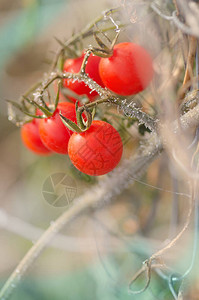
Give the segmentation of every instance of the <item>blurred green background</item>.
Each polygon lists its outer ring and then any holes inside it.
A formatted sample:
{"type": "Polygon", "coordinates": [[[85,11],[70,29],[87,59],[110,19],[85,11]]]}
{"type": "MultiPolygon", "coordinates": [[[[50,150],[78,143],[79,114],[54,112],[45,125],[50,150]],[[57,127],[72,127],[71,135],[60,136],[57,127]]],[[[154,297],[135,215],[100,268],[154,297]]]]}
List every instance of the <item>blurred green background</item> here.
{"type": "MultiPolygon", "coordinates": [[[[99,1],[83,0],[0,0],[0,178],[0,255],[0,285],[2,285],[25,254],[39,236],[65,209],[52,207],[42,198],[42,184],[49,175],[58,172],[66,172],[76,180],[78,196],[80,195],[95,182],[74,171],[67,157],[56,155],[49,157],[38,157],[28,151],[22,144],[20,138],[20,130],[7,120],[7,107],[4,99],[17,100],[29,87],[43,77],[44,72],[48,71],[50,63],[58,46],[54,37],[64,40],[80,29],[106,9],[117,6],[120,1],[99,0],[99,1]]],[[[154,250],[157,246],[156,238],[167,238],[168,222],[170,215],[171,194],[161,193],[162,206],[158,208],[161,214],[157,221],[152,234],[145,239],[139,237],[131,238],[136,233],[140,233],[138,219],[145,220],[153,201],[157,196],[156,190],[138,183],[133,187],[114,200],[114,204],[98,210],[91,216],[87,215],[80,217],[62,231],[62,236],[58,237],[50,247],[45,251],[28,272],[11,299],[16,300],[66,300],[77,299],[86,300],[95,299],[99,300],[134,299],[148,300],[153,299],[172,299],[166,284],[155,276],[151,286],[144,294],[133,296],[128,294],[128,283],[130,278],[140,267],[142,263],[154,250]],[[114,228],[115,232],[110,232],[114,228]]],[[[151,175],[147,179],[152,185],[158,181],[153,178],[160,162],[153,164],[151,175]]],[[[165,179],[168,171],[165,165],[164,188],[169,188],[171,181],[165,179]]],[[[144,284],[144,279],[137,283],[141,288],[144,284]]]]}

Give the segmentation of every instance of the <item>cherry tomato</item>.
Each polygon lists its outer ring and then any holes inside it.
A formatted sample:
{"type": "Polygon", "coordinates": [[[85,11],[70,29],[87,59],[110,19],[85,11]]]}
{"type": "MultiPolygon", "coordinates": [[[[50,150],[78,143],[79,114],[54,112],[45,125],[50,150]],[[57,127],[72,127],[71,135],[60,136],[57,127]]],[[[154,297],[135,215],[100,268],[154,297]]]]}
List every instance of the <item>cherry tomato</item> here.
{"type": "Polygon", "coordinates": [[[102,80],[105,86],[112,91],[118,94],[125,96],[132,95],[140,92],[146,88],[152,79],[154,71],[153,70],[152,59],[148,52],[140,45],[128,42],[115,45],[113,49],[113,55],[108,58],[101,58],[99,66],[99,72],[102,80]]]}
{"type": "Polygon", "coordinates": [[[64,116],[74,122],[76,122],[76,117],[75,106],[73,103],[65,102],[61,102],[63,103],[59,103],[57,108],[52,116],[41,120],[39,125],[39,129],[40,137],[45,146],[52,151],[62,154],[67,154],[68,142],[70,137],[73,132],[68,129],[63,123],[59,115],[59,112],[61,112],[63,116],[64,116]]]}
{"type": "Polygon", "coordinates": [[[39,124],[40,120],[36,119],[35,119],[30,122],[25,124],[21,127],[21,137],[24,144],[28,149],[37,154],[42,155],[48,155],[52,152],[50,150],[45,147],[40,138],[39,131],[39,124]]]}
{"type": "Polygon", "coordinates": [[[105,174],[111,171],[116,167],[120,160],[122,155],[123,150],[123,146],[121,138],[119,134],[115,128],[107,122],[101,121],[93,121],[91,127],[86,131],[82,133],[73,133],[69,141],[68,148],[68,153],[71,160],[74,166],[80,171],[89,175],[94,175],[96,176],[105,174]]]}
{"type": "MultiPolygon", "coordinates": [[[[92,100],[98,95],[96,91],[91,92],[91,89],[86,85],[82,82],[75,81],[74,83],[71,79],[65,79],[63,82],[63,86],[72,90],[77,94],[80,95],[86,94],[90,100],[92,100]]],[[[89,77],[95,81],[100,85],[104,87],[103,83],[100,77],[98,67],[99,67],[100,57],[91,54],[89,57],[85,70],[89,77]]],[[[67,59],[65,62],[64,67],[64,71],[66,72],[77,73],[79,72],[84,58],[84,53],[81,57],[73,59],[67,59]]]]}

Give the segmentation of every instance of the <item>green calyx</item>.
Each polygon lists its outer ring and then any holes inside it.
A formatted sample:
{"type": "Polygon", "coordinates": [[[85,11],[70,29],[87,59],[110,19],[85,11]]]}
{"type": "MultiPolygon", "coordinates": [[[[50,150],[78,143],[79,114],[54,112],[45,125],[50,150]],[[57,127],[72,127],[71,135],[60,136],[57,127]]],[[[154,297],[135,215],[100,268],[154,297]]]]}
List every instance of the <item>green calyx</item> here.
{"type": "Polygon", "coordinates": [[[72,131],[78,133],[84,132],[89,129],[91,125],[94,118],[95,112],[95,107],[91,110],[86,107],[87,106],[79,107],[78,106],[78,102],[77,100],[75,107],[76,105],[76,112],[77,124],[65,117],[60,113],[60,116],[62,121],[67,128],[72,131]],[[84,113],[86,117],[86,122],[85,119],[83,115],[84,113]]]}
{"type": "Polygon", "coordinates": [[[107,40],[110,45],[111,46],[106,46],[106,45],[98,36],[96,32],[93,33],[95,39],[100,48],[92,48],[92,53],[95,55],[99,56],[103,58],[107,58],[112,56],[113,54],[113,48],[118,38],[120,31],[119,29],[115,37],[111,43],[111,40],[108,38],[109,37],[102,32],[101,32],[106,40],[107,40]]]}

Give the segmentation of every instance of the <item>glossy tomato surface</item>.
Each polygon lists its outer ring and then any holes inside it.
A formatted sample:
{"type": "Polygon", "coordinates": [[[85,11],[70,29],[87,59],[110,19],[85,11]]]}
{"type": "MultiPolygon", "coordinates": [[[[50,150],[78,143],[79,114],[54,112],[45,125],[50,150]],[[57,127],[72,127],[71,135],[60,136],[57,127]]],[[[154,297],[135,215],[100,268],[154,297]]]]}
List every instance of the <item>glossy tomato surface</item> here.
{"type": "Polygon", "coordinates": [[[99,73],[104,84],[107,88],[116,93],[121,95],[126,96],[138,93],[145,89],[149,84],[153,77],[154,72],[153,67],[152,59],[149,53],[141,46],[133,43],[126,42],[115,45],[113,49],[113,55],[108,58],[101,58],[99,66],[99,73]]]}
{"type": "Polygon", "coordinates": [[[28,123],[24,124],[21,128],[21,137],[24,144],[27,148],[36,154],[43,155],[48,155],[52,152],[50,150],[45,147],[40,138],[39,131],[39,124],[40,120],[36,119],[34,119],[34,120],[28,123]]]}
{"type": "Polygon", "coordinates": [[[118,164],[121,158],[123,150],[123,146],[121,138],[119,134],[115,128],[107,122],[101,121],[93,121],[91,127],[86,131],[82,133],[73,133],[69,141],[68,148],[68,153],[71,160],[75,167],[82,172],[87,174],[96,176],[105,174],[113,170],[118,164]]]}
{"type": "MultiPolygon", "coordinates": [[[[75,81],[74,83],[71,79],[65,79],[63,82],[63,86],[70,89],[76,93],[76,94],[81,95],[86,94],[90,100],[92,100],[98,95],[96,91],[93,91],[91,94],[91,89],[86,85],[82,82],[75,81]]],[[[100,77],[99,72],[99,67],[100,57],[91,54],[89,57],[85,70],[89,77],[95,81],[100,85],[103,87],[104,85],[100,77]]],[[[84,53],[81,57],[73,59],[67,59],[65,62],[64,66],[64,70],[65,72],[78,73],[80,70],[83,61],[84,55],[84,53]]]]}
{"type": "Polygon", "coordinates": [[[43,119],[40,121],[39,128],[40,137],[44,145],[49,149],[57,153],[63,154],[67,154],[68,144],[69,139],[73,132],[68,129],[63,123],[59,115],[61,111],[62,115],[71,120],[74,122],[76,122],[75,104],[67,102],[61,102],[63,103],[59,103],[57,108],[53,115],[53,116],[43,119]]]}

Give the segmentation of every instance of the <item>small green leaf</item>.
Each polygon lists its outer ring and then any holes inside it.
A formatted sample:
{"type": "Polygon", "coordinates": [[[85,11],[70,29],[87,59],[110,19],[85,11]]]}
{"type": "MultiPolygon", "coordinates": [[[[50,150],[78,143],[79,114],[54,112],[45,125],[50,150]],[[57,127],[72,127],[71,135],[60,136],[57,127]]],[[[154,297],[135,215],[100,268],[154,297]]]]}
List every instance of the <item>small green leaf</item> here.
{"type": "Polygon", "coordinates": [[[39,116],[32,114],[24,109],[23,107],[22,109],[22,106],[16,102],[11,100],[7,100],[5,101],[12,105],[26,115],[33,118],[39,118],[39,119],[43,118],[43,116],[39,116]]]}
{"type": "Polygon", "coordinates": [[[69,119],[65,117],[60,113],[61,114],[59,114],[64,125],[70,130],[74,132],[81,133],[82,131],[78,126],[77,124],[73,122],[69,119]]]}
{"type": "Polygon", "coordinates": [[[96,104],[92,109],[91,107],[92,120],[94,119],[96,111],[96,104]]]}
{"type": "Polygon", "coordinates": [[[25,102],[23,98],[21,101],[22,107],[24,110],[28,111],[28,107],[27,107],[25,102]]]}
{"type": "Polygon", "coordinates": [[[65,59],[65,54],[64,49],[62,49],[60,55],[59,59],[58,60],[58,67],[61,72],[63,72],[64,65],[65,59]]]}
{"type": "Polygon", "coordinates": [[[96,32],[93,32],[94,37],[98,45],[107,53],[111,52],[110,51],[110,50],[104,43],[97,35],[96,32]]]}
{"type": "Polygon", "coordinates": [[[22,96],[27,102],[33,105],[43,112],[47,118],[48,117],[49,117],[53,115],[53,113],[48,109],[47,109],[44,107],[40,105],[36,102],[33,100],[31,100],[24,96],[22,96]]]}
{"type": "Polygon", "coordinates": [[[54,37],[57,42],[62,46],[60,47],[64,47],[62,48],[67,51],[68,55],[69,56],[74,58],[79,56],[77,54],[75,51],[75,50],[72,49],[68,46],[64,44],[65,43],[61,41],[56,37],[54,37]]]}
{"type": "Polygon", "coordinates": [[[112,51],[110,51],[108,52],[102,49],[93,47],[92,49],[92,53],[97,56],[104,58],[108,58],[108,57],[112,56],[112,51]]]}
{"type": "Polygon", "coordinates": [[[5,101],[11,104],[16,108],[21,111],[22,111],[22,108],[20,104],[12,100],[6,99],[5,101]]]}
{"type": "Polygon", "coordinates": [[[65,47],[64,42],[63,42],[56,37],[54,35],[54,38],[58,43],[60,45],[63,47],[65,47]]]}

